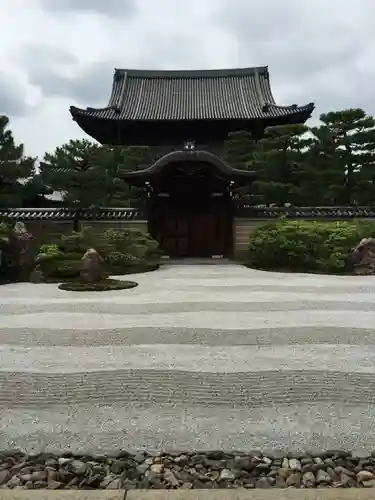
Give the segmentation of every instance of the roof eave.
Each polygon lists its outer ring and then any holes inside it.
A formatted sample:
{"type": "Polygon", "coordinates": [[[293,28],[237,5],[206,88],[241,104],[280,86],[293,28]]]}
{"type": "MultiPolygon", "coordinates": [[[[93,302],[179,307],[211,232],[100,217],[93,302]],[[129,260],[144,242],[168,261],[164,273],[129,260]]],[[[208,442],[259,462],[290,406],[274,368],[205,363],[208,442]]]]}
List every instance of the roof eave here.
{"type": "Polygon", "coordinates": [[[232,168],[225,162],[217,156],[207,151],[184,151],[174,151],[165,155],[159,159],[152,165],[148,168],[131,172],[126,172],[120,176],[122,179],[130,181],[145,180],[153,177],[162,171],[168,164],[181,161],[193,162],[200,161],[211,164],[217,168],[217,170],[229,178],[238,178],[255,179],[257,175],[256,172],[232,168]]]}

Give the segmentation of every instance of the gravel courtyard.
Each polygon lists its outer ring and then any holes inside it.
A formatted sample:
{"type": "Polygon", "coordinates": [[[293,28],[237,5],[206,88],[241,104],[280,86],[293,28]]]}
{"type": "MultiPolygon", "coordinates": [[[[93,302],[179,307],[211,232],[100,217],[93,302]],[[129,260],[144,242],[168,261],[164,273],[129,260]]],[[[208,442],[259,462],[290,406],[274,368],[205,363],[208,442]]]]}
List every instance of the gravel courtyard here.
{"type": "Polygon", "coordinates": [[[67,450],[97,452],[118,449],[178,450],[237,449],[289,450],[348,449],[361,454],[375,450],[375,277],[344,277],[273,273],[250,270],[234,264],[164,266],[159,271],[130,277],[140,284],[135,289],[102,293],[79,293],[59,291],[56,285],[12,284],[0,288],[0,449],[19,448],[27,452],[67,450]]]}

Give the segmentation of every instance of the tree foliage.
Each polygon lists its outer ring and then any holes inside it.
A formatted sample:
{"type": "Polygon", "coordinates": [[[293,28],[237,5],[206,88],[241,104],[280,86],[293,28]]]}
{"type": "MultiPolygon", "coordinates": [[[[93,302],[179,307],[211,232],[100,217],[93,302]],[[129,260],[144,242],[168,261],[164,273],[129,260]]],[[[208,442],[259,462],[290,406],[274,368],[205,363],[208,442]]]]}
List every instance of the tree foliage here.
{"type": "Polygon", "coordinates": [[[350,109],[338,112],[332,112],[321,115],[322,126],[313,130],[316,140],[312,147],[318,149],[321,163],[325,171],[331,171],[331,178],[326,179],[335,204],[344,205],[374,203],[375,191],[374,187],[375,173],[375,121],[373,117],[367,115],[362,109],[350,109]]]}
{"type": "Polygon", "coordinates": [[[26,195],[31,193],[31,184],[28,182],[35,172],[35,159],[33,158],[24,156],[24,148],[22,144],[16,144],[14,140],[12,132],[8,129],[9,119],[5,116],[0,116],[0,207],[17,207],[21,206],[26,195]]]}
{"type": "Polygon", "coordinates": [[[308,130],[306,126],[302,125],[286,125],[284,126],[277,126],[266,129],[264,138],[260,140],[253,155],[253,159],[250,163],[252,167],[258,174],[258,179],[254,184],[254,194],[262,203],[269,204],[283,205],[286,203],[300,204],[302,200],[303,178],[305,171],[307,140],[302,137],[308,130]]]}
{"type": "MultiPolygon", "coordinates": [[[[256,142],[249,132],[241,131],[230,134],[221,153],[222,158],[233,168],[257,171],[257,180],[252,185],[238,190],[236,197],[252,204],[319,206],[326,205],[375,205],[375,119],[360,109],[348,109],[322,114],[319,125],[312,127],[301,125],[289,125],[269,127],[260,141],[256,142]]],[[[53,153],[46,153],[40,164],[40,175],[35,175],[35,159],[24,156],[23,145],[16,145],[11,132],[8,128],[8,118],[0,116],[0,207],[22,206],[26,201],[53,191],[62,193],[63,205],[76,208],[78,221],[80,209],[100,206],[137,207],[145,203],[145,189],[129,185],[122,179],[123,173],[149,167],[156,160],[152,147],[106,147],[87,140],[73,140],[56,148],[53,153]]]]}

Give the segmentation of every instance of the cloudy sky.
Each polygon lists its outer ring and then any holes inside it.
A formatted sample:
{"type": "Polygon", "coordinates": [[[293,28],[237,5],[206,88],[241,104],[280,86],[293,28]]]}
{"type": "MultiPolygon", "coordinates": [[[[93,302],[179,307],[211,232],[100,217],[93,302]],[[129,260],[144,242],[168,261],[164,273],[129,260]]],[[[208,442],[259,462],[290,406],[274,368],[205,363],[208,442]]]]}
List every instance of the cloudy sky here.
{"type": "Polygon", "coordinates": [[[279,104],[317,102],[316,116],[325,111],[350,107],[361,107],[375,115],[375,0],[91,0],[0,0],[0,113],[8,115],[17,140],[24,142],[28,154],[41,155],[72,138],[85,137],[71,119],[68,106],[104,106],[109,97],[114,67],[156,69],[194,69],[268,65],[275,97],[279,104]]]}

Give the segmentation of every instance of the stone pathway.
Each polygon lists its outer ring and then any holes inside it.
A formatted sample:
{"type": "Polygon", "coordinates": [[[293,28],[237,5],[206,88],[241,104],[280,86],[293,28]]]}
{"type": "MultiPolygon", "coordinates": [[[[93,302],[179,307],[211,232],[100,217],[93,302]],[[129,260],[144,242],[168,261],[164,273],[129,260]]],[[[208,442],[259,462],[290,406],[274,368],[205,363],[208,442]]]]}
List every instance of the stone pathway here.
{"type": "Polygon", "coordinates": [[[375,277],[341,277],[260,272],[236,265],[218,263],[214,265],[165,265],[159,271],[134,277],[140,286],[132,290],[85,294],[59,291],[55,285],[16,284],[0,286],[0,449],[19,448],[29,453],[44,449],[95,452],[121,448],[159,450],[251,449],[300,451],[339,448],[362,454],[375,450],[375,277]]]}

